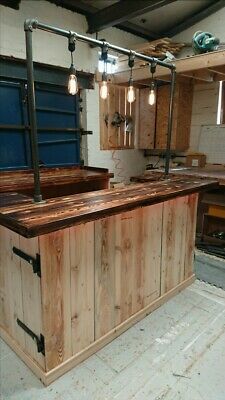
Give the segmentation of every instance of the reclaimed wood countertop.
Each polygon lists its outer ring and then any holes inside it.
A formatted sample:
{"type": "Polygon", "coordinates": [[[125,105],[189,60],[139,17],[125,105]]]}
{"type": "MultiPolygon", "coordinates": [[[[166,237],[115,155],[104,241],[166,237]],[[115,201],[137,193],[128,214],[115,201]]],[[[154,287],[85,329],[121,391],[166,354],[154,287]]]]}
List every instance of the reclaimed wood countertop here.
{"type": "Polygon", "coordinates": [[[97,219],[145,206],[162,202],[172,198],[202,191],[218,185],[216,181],[188,178],[172,177],[172,178],[141,184],[134,184],[118,189],[109,189],[49,199],[45,203],[39,204],[34,204],[31,198],[13,193],[0,194],[0,224],[16,232],[25,237],[33,237],[97,219]]]}
{"type": "MultiPolygon", "coordinates": [[[[100,180],[104,178],[102,177],[109,178],[113,177],[113,173],[109,173],[108,169],[103,168],[79,166],[70,167],[48,168],[40,167],[40,175],[41,187],[50,186],[56,186],[89,181],[96,180],[100,180]]],[[[32,170],[14,170],[10,171],[5,171],[1,172],[0,185],[0,193],[11,192],[16,192],[22,189],[33,189],[34,185],[34,179],[32,170]]]]}
{"type": "MultiPolygon", "coordinates": [[[[170,176],[191,177],[210,179],[216,180],[218,181],[220,186],[225,186],[225,166],[221,166],[215,167],[217,166],[209,167],[211,166],[207,166],[203,168],[189,167],[187,167],[179,169],[171,169],[170,172],[170,176]]],[[[132,177],[130,181],[137,182],[146,182],[153,181],[154,176],[155,176],[157,180],[157,177],[164,172],[157,170],[149,170],[148,173],[137,176],[132,177]]]]}

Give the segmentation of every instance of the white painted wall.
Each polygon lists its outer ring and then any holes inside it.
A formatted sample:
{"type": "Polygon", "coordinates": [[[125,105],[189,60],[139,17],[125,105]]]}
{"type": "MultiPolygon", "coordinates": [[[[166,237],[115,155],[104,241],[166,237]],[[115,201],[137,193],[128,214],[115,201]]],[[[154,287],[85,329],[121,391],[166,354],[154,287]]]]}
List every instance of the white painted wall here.
{"type": "MultiPolygon", "coordinates": [[[[22,0],[19,11],[8,8],[0,5],[0,54],[17,57],[23,59],[25,58],[25,43],[23,27],[24,20],[27,18],[36,18],[43,22],[66,29],[76,31],[82,34],[86,34],[87,28],[86,17],[54,5],[45,1],[22,0]]],[[[88,90],[84,95],[84,107],[87,113],[85,120],[88,129],[93,131],[93,135],[83,142],[84,148],[87,141],[87,147],[84,152],[88,158],[85,161],[90,165],[104,167],[108,168],[115,173],[117,180],[117,172],[112,157],[111,151],[100,151],[99,126],[99,110],[98,85],[96,84],[94,90],[88,90]]],[[[50,34],[38,30],[34,33],[33,38],[34,60],[39,62],[46,63],[58,66],[69,67],[70,63],[70,55],[67,49],[67,39],[50,34]]],[[[144,157],[142,151],[134,150],[123,150],[116,152],[116,157],[120,159],[126,181],[129,180],[129,176],[143,172],[147,161],[144,157]]],[[[94,72],[97,64],[97,49],[92,49],[86,44],[78,42],[75,57],[75,64],[77,69],[89,72],[94,72]]],[[[115,28],[111,28],[100,32],[102,37],[114,44],[130,48],[145,40],[115,28]]]]}
{"type": "MultiPolygon", "coordinates": [[[[199,137],[202,125],[216,125],[217,111],[218,104],[219,86],[219,82],[212,82],[214,83],[196,84],[194,88],[191,129],[190,146],[190,151],[199,151],[199,137]]],[[[183,42],[191,42],[194,33],[199,30],[211,32],[216,36],[219,37],[221,42],[225,42],[225,31],[224,27],[225,15],[225,7],[184,31],[175,36],[174,39],[183,42]]],[[[189,53],[193,54],[193,50],[190,48],[189,53]]],[[[224,153],[224,164],[225,162],[225,151],[224,153]]]]}

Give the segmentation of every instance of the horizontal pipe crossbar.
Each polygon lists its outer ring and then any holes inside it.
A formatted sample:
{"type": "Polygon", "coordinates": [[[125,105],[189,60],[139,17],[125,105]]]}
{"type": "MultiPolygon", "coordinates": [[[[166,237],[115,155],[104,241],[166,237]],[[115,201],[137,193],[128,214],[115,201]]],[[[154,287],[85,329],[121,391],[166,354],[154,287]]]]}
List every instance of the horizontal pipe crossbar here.
{"type": "MultiPolygon", "coordinates": [[[[42,23],[35,19],[25,20],[24,29],[29,30],[38,29],[52,33],[69,38],[70,36],[75,36],[76,40],[94,45],[101,48],[105,45],[110,49],[125,55],[130,56],[131,50],[124,48],[105,42],[86,36],[77,33],[73,31],[64,30],[60,28],[54,27],[50,25],[42,23]]],[[[171,70],[175,69],[175,65],[164,62],[156,58],[152,57],[133,51],[132,52],[134,57],[147,62],[152,63],[156,63],[156,64],[171,70]]]]}

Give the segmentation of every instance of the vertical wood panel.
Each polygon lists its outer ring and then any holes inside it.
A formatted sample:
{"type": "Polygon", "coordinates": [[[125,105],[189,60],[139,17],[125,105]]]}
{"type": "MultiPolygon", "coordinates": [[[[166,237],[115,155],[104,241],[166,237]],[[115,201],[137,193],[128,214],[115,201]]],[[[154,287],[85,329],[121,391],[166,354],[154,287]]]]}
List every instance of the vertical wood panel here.
{"type": "Polygon", "coordinates": [[[139,89],[139,116],[138,139],[138,149],[154,149],[155,128],[156,108],[156,104],[152,105],[152,106],[148,104],[149,88],[139,89]]]}
{"type": "Polygon", "coordinates": [[[100,97],[100,90],[101,86],[99,84],[99,112],[100,132],[100,149],[103,150],[107,150],[108,148],[108,127],[105,121],[106,117],[107,119],[108,111],[108,99],[104,100],[103,101],[100,97]]]}
{"type": "Polygon", "coordinates": [[[187,207],[187,196],[170,200],[164,203],[163,220],[162,247],[161,291],[161,295],[167,292],[184,280],[184,264],[185,260],[186,238],[187,207]]]}
{"type": "Polygon", "coordinates": [[[111,330],[114,325],[114,304],[115,282],[115,260],[114,256],[115,242],[115,229],[116,217],[109,217],[95,222],[95,339],[97,339],[110,330],[111,330]]]}
{"type": "Polygon", "coordinates": [[[13,246],[19,248],[19,235],[0,225],[0,304],[0,322],[3,327],[22,347],[24,350],[25,342],[24,331],[19,327],[16,321],[18,318],[23,321],[23,307],[22,290],[21,273],[20,258],[12,253],[13,246]]]}
{"type": "Polygon", "coordinates": [[[72,355],[71,338],[71,315],[70,292],[70,270],[69,247],[69,229],[65,229],[45,235],[39,236],[40,244],[40,248],[42,267],[42,276],[41,283],[42,287],[43,315],[44,315],[43,326],[44,335],[46,339],[45,343],[46,347],[46,367],[47,371],[55,367],[67,359],[72,355]]]}
{"type": "MultiPolygon", "coordinates": [[[[187,150],[189,146],[190,133],[191,119],[193,95],[193,86],[192,82],[179,82],[179,80],[176,84],[174,99],[173,122],[171,146],[172,149],[183,151],[187,150]]],[[[157,93],[157,106],[156,129],[156,149],[165,149],[167,141],[168,117],[169,106],[170,90],[170,85],[163,85],[158,88],[157,93]]]]}
{"type": "Polygon", "coordinates": [[[144,245],[143,250],[144,263],[143,270],[143,306],[146,306],[159,297],[160,293],[160,275],[161,263],[162,227],[163,207],[163,203],[152,206],[146,207],[142,209],[144,216],[143,220],[144,224],[143,241],[144,245]]]}
{"type": "Polygon", "coordinates": [[[190,137],[191,122],[192,114],[193,92],[193,82],[186,81],[188,82],[179,83],[179,100],[177,119],[176,149],[181,151],[189,149],[190,137]]]}
{"type": "Polygon", "coordinates": [[[185,263],[185,279],[189,278],[193,273],[194,252],[195,244],[196,226],[197,214],[198,194],[193,194],[188,196],[187,209],[187,215],[186,236],[186,242],[185,263]]]}
{"type": "MultiPolygon", "coordinates": [[[[21,258],[20,260],[21,264],[22,283],[23,303],[23,322],[35,333],[39,336],[43,333],[42,319],[41,298],[40,278],[35,274],[34,275],[32,266],[21,258]]],[[[39,254],[39,245],[38,238],[27,239],[21,236],[19,238],[19,246],[21,250],[33,257],[36,258],[36,254],[39,254]]],[[[40,353],[37,352],[37,346],[35,341],[27,334],[25,334],[25,348],[28,354],[44,368],[45,368],[45,363],[44,356],[40,353]]]]}
{"type": "Polygon", "coordinates": [[[159,204],[124,213],[95,222],[95,305],[96,309],[95,314],[95,331],[96,339],[127,319],[159,296],[160,288],[161,233],[162,225],[162,204],[159,204]]]}
{"type": "Polygon", "coordinates": [[[99,104],[100,126],[100,148],[103,150],[130,148],[134,148],[135,137],[136,127],[136,105],[139,100],[138,93],[139,89],[136,89],[136,101],[130,105],[127,101],[126,97],[127,95],[127,88],[116,85],[108,84],[108,97],[105,101],[99,97],[99,104]],[[133,130],[131,134],[125,133],[125,124],[123,121],[119,126],[111,125],[116,111],[120,113],[123,118],[131,116],[133,124],[133,130]],[[105,122],[105,117],[109,118],[108,119],[108,127],[105,122]]]}
{"type": "Polygon", "coordinates": [[[94,341],[94,222],[88,223],[70,228],[70,249],[71,271],[71,310],[72,332],[72,350],[74,355],[86,347],[94,341]]]}

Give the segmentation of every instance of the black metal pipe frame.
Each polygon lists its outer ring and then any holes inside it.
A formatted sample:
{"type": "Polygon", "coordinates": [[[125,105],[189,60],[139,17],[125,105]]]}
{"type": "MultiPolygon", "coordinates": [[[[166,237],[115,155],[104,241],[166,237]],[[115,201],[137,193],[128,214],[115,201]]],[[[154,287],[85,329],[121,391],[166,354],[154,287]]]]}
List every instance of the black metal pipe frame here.
{"type": "MultiPolygon", "coordinates": [[[[39,164],[39,157],[38,144],[36,115],[33,66],[32,41],[32,33],[34,29],[39,29],[54,34],[68,38],[74,36],[79,41],[88,43],[96,46],[102,48],[103,46],[107,46],[107,48],[128,56],[131,54],[131,50],[124,48],[102,41],[94,39],[90,37],[79,34],[73,31],[68,31],[46,24],[42,23],[35,19],[26,19],[24,25],[26,40],[26,50],[27,72],[28,95],[29,111],[31,130],[31,143],[32,157],[34,176],[34,203],[43,203],[41,192],[39,164]]],[[[174,91],[175,85],[175,65],[164,62],[156,58],[147,56],[138,52],[132,51],[134,57],[150,63],[156,63],[156,64],[171,70],[171,83],[170,98],[168,122],[167,144],[165,170],[165,175],[168,177],[169,169],[172,128],[173,104],[174,91]]]]}

